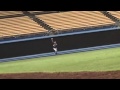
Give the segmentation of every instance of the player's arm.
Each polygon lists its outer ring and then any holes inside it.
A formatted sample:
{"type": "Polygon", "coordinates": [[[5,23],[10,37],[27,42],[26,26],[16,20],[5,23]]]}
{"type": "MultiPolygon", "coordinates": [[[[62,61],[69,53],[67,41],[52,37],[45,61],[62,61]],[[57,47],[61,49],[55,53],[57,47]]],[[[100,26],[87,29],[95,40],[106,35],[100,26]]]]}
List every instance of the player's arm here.
{"type": "Polygon", "coordinates": [[[54,38],[51,38],[52,44],[54,42],[53,39],[54,38]]]}

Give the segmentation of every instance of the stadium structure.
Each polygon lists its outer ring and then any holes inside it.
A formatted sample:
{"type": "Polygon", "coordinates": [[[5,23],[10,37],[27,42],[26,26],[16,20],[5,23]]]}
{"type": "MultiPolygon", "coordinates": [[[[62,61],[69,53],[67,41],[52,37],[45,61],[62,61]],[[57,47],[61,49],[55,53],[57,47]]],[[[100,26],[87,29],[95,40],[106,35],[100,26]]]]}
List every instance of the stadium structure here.
{"type": "Polygon", "coordinates": [[[53,54],[52,45],[50,39],[50,38],[54,38],[57,41],[58,45],[58,54],[61,54],[86,51],[91,50],[92,50],[115,47],[120,46],[120,40],[119,42],[120,34],[119,26],[120,24],[120,11],[0,11],[0,62],[23,59],[39,57],[55,55],[53,54]]]}

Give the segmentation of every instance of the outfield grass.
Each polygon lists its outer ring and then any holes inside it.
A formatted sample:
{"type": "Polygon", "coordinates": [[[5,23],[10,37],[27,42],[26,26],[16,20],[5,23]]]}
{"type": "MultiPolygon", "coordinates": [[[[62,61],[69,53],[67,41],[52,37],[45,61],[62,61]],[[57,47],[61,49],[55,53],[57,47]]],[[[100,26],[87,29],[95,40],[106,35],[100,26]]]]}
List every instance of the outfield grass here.
{"type": "Polygon", "coordinates": [[[77,53],[61,55],[46,57],[41,58],[37,58],[26,60],[15,61],[0,63],[0,73],[14,73],[31,72],[72,72],[89,71],[111,71],[120,70],[120,47],[116,48],[107,49],[92,51],[77,53]]]}

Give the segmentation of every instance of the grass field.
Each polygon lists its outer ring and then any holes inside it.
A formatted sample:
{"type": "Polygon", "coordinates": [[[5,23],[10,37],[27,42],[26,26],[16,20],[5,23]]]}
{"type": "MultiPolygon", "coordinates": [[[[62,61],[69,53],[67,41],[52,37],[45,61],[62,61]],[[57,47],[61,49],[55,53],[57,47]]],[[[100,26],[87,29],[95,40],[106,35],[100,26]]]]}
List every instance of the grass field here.
{"type": "Polygon", "coordinates": [[[115,48],[107,49],[92,51],[84,52],[69,54],[53,56],[47,57],[37,58],[26,60],[15,61],[7,62],[0,63],[0,73],[14,73],[31,72],[72,72],[89,71],[113,71],[120,70],[120,47],[115,48]]]}

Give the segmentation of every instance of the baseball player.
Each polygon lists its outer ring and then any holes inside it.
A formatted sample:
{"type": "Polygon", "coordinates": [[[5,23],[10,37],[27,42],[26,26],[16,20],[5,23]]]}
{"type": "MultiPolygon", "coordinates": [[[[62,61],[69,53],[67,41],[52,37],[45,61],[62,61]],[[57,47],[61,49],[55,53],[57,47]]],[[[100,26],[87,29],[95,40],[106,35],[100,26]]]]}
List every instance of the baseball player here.
{"type": "Polygon", "coordinates": [[[53,44],[53,49],[55,53],[56,56],[57,54],[57,42],[52,39],[54,38],[51,38],[51,40],[53,44]]]}

